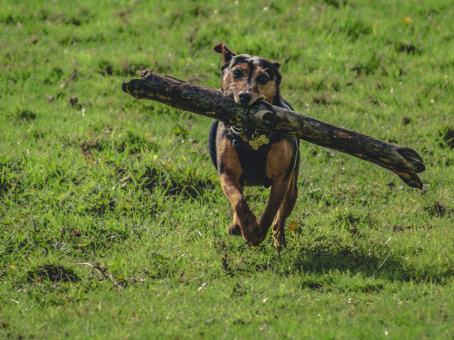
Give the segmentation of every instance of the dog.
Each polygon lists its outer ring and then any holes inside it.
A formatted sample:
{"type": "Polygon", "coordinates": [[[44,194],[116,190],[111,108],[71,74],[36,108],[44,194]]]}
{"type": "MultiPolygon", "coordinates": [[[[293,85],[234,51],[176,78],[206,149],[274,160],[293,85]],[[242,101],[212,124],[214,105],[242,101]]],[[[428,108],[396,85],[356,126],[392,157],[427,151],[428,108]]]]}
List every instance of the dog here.
{"type": "MultiPolygon", "coordinates": [[[[233,126],[229,127],[215,119],[210,125],[209,141],[210,157],[219,174],[221,186],[233,209],[233,220],[227,230],[230,235],[242,235],[249,245],[257,246],[264,240],[271,225],[273,226],[273,236],[277,247],[285,246],[285,222],[294,208],[297,198],[297,181],[299,166],[299,139],[275,132],[259,131],[233,126]],[[257,219],[250,209],[243,195],[244,186],[258,186],[271,187],[269,197],[263,214],[257,219]]],[[[222,91],[227,95],[233,95],[234,101],[248,107],[260,100],[293,111],[291,105],[280,96],[281,74],[279,68],[281,63],[246,54],[236,54],[224,44],[214,46],[215,51],[222,54],[222,91]]]]}

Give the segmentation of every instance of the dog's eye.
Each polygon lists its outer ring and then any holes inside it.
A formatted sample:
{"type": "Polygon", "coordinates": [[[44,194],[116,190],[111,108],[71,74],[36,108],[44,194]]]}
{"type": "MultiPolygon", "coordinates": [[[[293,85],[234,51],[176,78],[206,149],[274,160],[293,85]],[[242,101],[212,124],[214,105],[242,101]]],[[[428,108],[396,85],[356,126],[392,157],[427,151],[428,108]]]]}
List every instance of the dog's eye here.
{"type": "Polygon", "coordinates": [[[241,71],[237,70],[234,70],[232,73],[235,78],[242,78],[243,75],[241,71]]]}
{"type": "Polygon", "coordinates": [[[261,84],[263,84],[267,83],[269,79],[268,78],[268,77],[264,75],[259,75],[261,76],[257,77],[256,81],[261,84]]]}

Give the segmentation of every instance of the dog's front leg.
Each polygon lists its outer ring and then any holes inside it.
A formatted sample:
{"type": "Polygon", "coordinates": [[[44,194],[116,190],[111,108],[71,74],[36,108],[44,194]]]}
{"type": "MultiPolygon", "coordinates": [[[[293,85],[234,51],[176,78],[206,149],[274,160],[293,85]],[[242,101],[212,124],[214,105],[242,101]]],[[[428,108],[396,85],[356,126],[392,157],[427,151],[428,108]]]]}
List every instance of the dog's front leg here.
{"type": "Polygon", "coordinates": [[[242,189],[237,178],[234,176],[230,176],[227,172],[220,175],[220,181],[222,188],[230,203],[233,209],[234,217],[233,221],[228,230],[230,234],[237,234],[236,228],[238,224],[242,235],[250,245],[258,245],[263,241],[264,237],[255,216],[250,209],[242,194],[242,189]]]}

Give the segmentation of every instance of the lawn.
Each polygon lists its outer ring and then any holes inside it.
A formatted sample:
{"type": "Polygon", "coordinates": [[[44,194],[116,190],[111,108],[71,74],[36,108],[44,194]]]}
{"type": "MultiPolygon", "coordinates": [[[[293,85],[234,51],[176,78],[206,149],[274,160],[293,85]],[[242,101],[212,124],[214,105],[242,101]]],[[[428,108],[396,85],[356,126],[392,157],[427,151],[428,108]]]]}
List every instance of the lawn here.
{"type": "MultiPolygon", "coordinates": [[[[63,1],[10,0],[0,3],[0,281],[0,339],[342,339],[452,339],[454,335],[454,101],[454,10],[449,1],[362,1],[358,0],[282,1],[79,1],[71,5],[63,1]],[[230,206],[221,189],[207,149],[209,119],[150,101],[137,100],[121,91],[122,82],[139,77],[142,71],[151,70],[211,88],[220,88],[220,56],[211,49],[218,43],[226,43],[234,52],[258,55],[282,62],[282,94],[297,112],[416,150],[425,161],[426,171],[421,174],[425,191],[410,188],[391,172],[353,157],[302,141],[297,205],[288,221],[298,221],[297,230],[287,232],[287,248],[277,252],[270,234],[259,247],[248,247],[242,238],[228,235],[226,229],[231,219],[230,206]]],[[[250,188],[245,193],[255,214],[263,212],[269,190],[250,188]]]]}

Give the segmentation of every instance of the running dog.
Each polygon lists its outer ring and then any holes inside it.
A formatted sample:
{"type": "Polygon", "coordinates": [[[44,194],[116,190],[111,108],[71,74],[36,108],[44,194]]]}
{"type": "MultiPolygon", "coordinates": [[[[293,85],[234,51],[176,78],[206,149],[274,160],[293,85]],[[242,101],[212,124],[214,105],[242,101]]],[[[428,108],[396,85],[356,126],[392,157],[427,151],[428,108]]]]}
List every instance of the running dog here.
{"type": "MultiPolygon", "coordinates": [[[[260,131],[232,126],[228,127],[218,120],[211,123],[209,139],[210,157],[219,174],[221,186],[233,209],[233,220],[228,229],[228,233],[232,235],[242,235],[249,245],[257,246],[264,240],[271,225],[276,246],[285,246],[285,221],[293,210],[297,197],[297,181],[299,166],[299,143],[298,139],[275,132],[260,131]],[[250,209],[243,195],[244,186],[260,186],[271,187],[268,202],[262,215],[257,219],[250,209]]],[[[279,71],[280,63],[247,54],[241,54],[237,55],[224,44],[220,44],[214,47],[215,51],[222,54],[222,90],[228,95],[233,95],[235,102],[249,107],[259,100],[263,100],[273,105],[294,111],[292,107],[280,95],[279,89],[282,77],[279,71]]]]}

